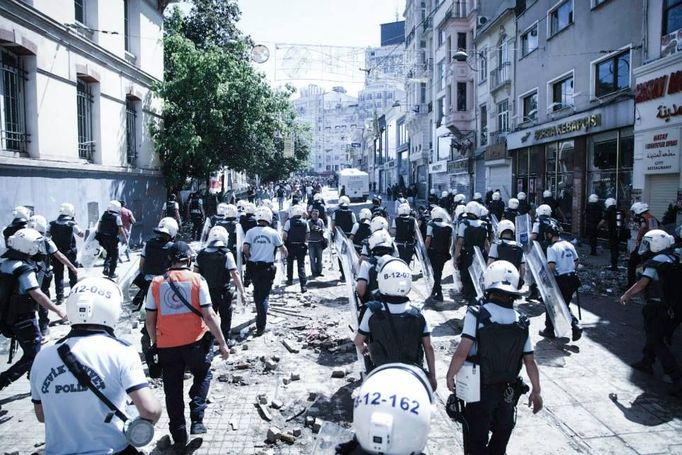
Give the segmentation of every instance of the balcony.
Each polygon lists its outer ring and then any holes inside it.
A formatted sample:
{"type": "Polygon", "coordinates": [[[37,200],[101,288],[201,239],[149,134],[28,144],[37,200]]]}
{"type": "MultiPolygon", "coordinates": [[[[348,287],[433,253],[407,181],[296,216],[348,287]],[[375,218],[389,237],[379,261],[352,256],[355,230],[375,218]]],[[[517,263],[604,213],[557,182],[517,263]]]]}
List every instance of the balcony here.
{"type": "Polygon", "coordinates": [[[490,72],[490,88],[491,92],[492,92],[506,85],[511,83],[511,66],[510,62],[504,62],[501,66],[495,69],[490,72]]]}

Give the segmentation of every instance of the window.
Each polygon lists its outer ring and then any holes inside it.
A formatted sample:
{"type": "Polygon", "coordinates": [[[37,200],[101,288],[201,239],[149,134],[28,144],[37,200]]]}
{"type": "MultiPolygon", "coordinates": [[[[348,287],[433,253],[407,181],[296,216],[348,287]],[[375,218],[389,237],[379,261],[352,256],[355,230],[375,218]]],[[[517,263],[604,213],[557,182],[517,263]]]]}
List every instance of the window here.
{"type": "Polygon", "coordinates": [[[438,89],[439,91],[443,89],[446,85],[447,83],[447,66],[445,62],[445,59],[438,64],[439,76],[438,89]]]}
{"type": "Polygon", "coordinates": [[[125,50],[130,52],[130,43],[129,22],[129,0],[124,0],[124,36],[125,50]]]}
{"type": "Polygon", "coordinates": [[[78,149],[80,158],[92,161],[93,157],[94,147],[92,122],[93,98],[89,84],[82,79],[78,79],[77,84],[77,109],[78,131],[78,149]]]}
{"type": "Polygon", "coordinates": [[[630,51],[628,50],[600,62],[595,65],[595,96],[599,97],[630,87],[630,51]]]}
{"type": "Polygon", "coordinates": [[[665,35],[676,31],[682,28],[682,0],[664,0],[663,5],[663,15],[662,34],[665,35]]]}
{"type": "Polygon", "coordinates": [[[508,100],[505,100],[497,104],[497,112],[498,124],[497,126],[498,132],[506,132],[509,130],[508,125],[508,121],[509,115],[508,111],[509,105],[508,100]]]}
{"type": "Polygon", "coordinates": [[[549,36],[552,36],[567,27],[573,23],[573,0],[567,0],[549,12],[549,36]]]}
{"type": "Polygon", "coordinates": [[[480,126],[481,124],[480,133],[480,145],[487,145],[488,140],[487,124],[488,120],[487,115],[487,105],[484,104],[480,106],[480,126]]]}
{"type": "Polygon", "coordinates": [[[565,217],[562,224],[565,229],[570,231],[572,222],[572,205],[574,182],[574,148],[575,144],[573,140],[566,140],[568,141],[556,142],[546,144],[545,149],[546,154],[545,159],[546,168],[545,171],[545,189],[551,190],[557,200],[562,211],[565,217]]]}
{"type": "Polygon", "coordinates": [[[522,56],[526,56],[538,48],[538,35],[537,24],[535,24],[523,34],[521,36],[521,52],[522,56]]]}
{"type": "Polygon", "coordinates": [[[136,103],[133,98],[128,97],[126,100],[126,141],[127,163],[131,165],[135,165],[137,156],[136,127],[137,114],[136,103]]]}
{"type": "Polygon", "coordinates": [[[457,33],[457,49],[460,50],[466,50],[467,48],[467,39],[466,33],[457,33]]]}
{"type": "Polygon", "coordinates": [[[437,101],[436,120],[437,118],[436,126],[439,127],[441,126],[442,118],[444,115],[444,98],[439,98],[437,101]]]}
{"type": "Polygon", "coordinates": [[[2,49],[0,53],[1,62],[0,71],[0,111],[2,143],[2,149],[15,152],[26,152],[27,138],[25,127],[25,110],[24,88],[25,72],[22,67],[20,57],[2,49]]]}
{"type": "Polygon", "coordinates": [[[574,91],[573,82],[573,76],[571,75],[552,84],[552,103],[551,107],[553,111],[557,111],[573,105],[573,95],[574,91]]]}
{"type": "Polygon", "coordinates": [[[441,26],[440,28],[439,26],[437,33],[438,45],[439,47],[444,43],[445,39],[445,28],[441,26]]]}
{"type": "Polygon", "coordinates": [[[481,77],[480,82],[487,80],[487,72],[488,74],[487,66],[487,62],[486,51],[485,49],[481,52],[482,56],[479,60],[480,64],[480,68],[479,72],[480,76],[481,77]]]}
{"type": "Polygon", "coordinates": [[[426,103],[427,89],[427,84],[423,82],[421,83],[420,84],[420,103],[422,104],[426,103]]]}
{"type": "Polygon", "coordinates": [[[80,24],[85,24],[85,0],[74,0],[75,12],[75,19],[76,21],[82,23],[80,24]]]}
{"type": "Polygon", "coordinates": [[[458,82],[456,87],[457,91],[457,111],[467,111],[467,82],[458,82]]]}
{"type": "Polygon", "coordinates": [[[521,123],[528,121],[535,121],[537,118],[537,112],[538,98],[537,91],[529,94],[522,97],[522,116],[521,123]]]}

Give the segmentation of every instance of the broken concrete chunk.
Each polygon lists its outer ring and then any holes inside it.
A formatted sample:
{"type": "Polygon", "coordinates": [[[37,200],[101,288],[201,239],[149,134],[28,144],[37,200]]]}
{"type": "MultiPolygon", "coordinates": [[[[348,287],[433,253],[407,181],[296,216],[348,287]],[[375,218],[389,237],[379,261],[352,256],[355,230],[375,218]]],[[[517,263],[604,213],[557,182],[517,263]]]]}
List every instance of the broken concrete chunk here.
{"type": "Polygon", "coordinates": [[[257,402],[261,404],[267,404],[268,400],[266,394],[259,394],[257,397],[257,402]]]}
{"type": "Polygon", "coordinates": [[[281,409],[283,405],[283,403],[279,400],[272,400],[270,404],[270,406],[274,409],[281,409]]]}
{"type": "Polygon", "coordinates": [[[229,375],[225,374],[223,374],[219,376],[218,379],[219,382],[229,382],[230,380],[230,379],[229,375]]]}
{"type": "Polygon", "coordinates": [[[281,431],[276,427],[270,427],[267,432],[266,442],[271,443],[275,443],[279,438],[281,434],[281,431]]]}
{"type": "Polygon", "coordinates": [[[315,401],[317,398],[318,394],[314,392],[310,392],[308,396],[308,401],[315,401]]]}
{"type": "Polygon", "coordinates": [[[258,403],[256,405],[259,411],[262,418],[267,421],[271,421],[272,420],[272,416],[265,406],[258,403]]]}
{"type": "Polygon", "coordinates": [[[266,359],[264,363],[265,363],[265,369],[268,370],[272,370],[276,369],[278,364],[270,359],[266,359]]]}
{"type": "Polygon", "coordinates": [[[292,431],[293,436],[298,437],[300,437],[302,433],[302,430],[299,428],[294,428],[292,431]]]}
{"type": "Polygon", "coordinates": [[[284,442],[291,445],[292,444],[294,444],[296,442],[296,438],[292,434],[288,433],[284,433],[280,435],[279,439],[284,442]]]}
{"type": "Polygon", "coordinates": [[[313,433],[317,434],[320,431],[322,424],[321,420],[316,418],[312,426],[312,429],[313,433]]]}
{"type": "Polygon", "coordinates": [[[345,370],[337,369],[335,370],[333,370],[331,377],[334,378],[344,378],[346,374],[345,370]]]}
{"type": "Polygon", "coordinates": [[[305,426],[308,427],[312,427],[315,421],[315,418],[311,416],[306,416],[305,421],[305,426]]]}
{"type": "Polygon", "coordinates": [[[296,373],[291,373],[291,378],[290,376],[291,381],[297,381],[301,379],[300,373],[294,372],[296,373]]]}
{"type": "Polygon", "coordinates": [[[296,353],[300,352],[300,350],[298,346],[290,340],[285,339],[281,341],[288,351],[292,353],[296,353]]]}

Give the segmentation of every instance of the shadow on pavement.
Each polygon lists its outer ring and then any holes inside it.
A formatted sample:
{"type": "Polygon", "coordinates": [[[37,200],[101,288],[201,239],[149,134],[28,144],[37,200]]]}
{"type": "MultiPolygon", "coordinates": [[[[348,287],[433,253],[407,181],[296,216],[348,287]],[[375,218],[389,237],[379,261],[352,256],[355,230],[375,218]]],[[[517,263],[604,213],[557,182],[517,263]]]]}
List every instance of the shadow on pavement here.
{"type": "Polygon", "coordinates": [[[316,362],[321,365],[326,366],[336,366],[347,365],[353,363],[357,358],[354,345],[348,346],[348,352],[340,353],[339,351],[331,352],[324,350],[320,350],[320,352],[316,362]]]}
{"type": "Polygon", "coordinates": [[[6,404],[16,401],[31,397],[31,393],[20,393],[22,394],[17,394],[6,398],[1,400],[0,401],[0,406],[6,404]]]}
{"type": "Polygon", "coordinates": [[[636,397],[634,401],[627,406],[619,401],[617,394],[613,393],[609,394],[609,398],[614,404],[623,414],[625,418],[635,423],[646,426],[656,426],[671,421],[675,416],[666,412],[653,412],[652,407],[662,410],[655,395],[649,394],[645,392],[636,397]]]}
{"type": "Polygon", "coordinates": [[[347,384],[339,389],[330,397],[320,396],[315,403],[313,407],[317,410],[313,413],[311,409],[307,414],[315,417],[319,417],[327,421],[338,423],[347,423],[352,422],[353,414],[353,401],[351,395],[354,390],[362,384],[359,380],[354,382],[347,384]]]}
{"type": "Polygon", "coordinates": [[[458,335],[462,332],[463,324],[463,320],[459,318],[453,318],[433,327],[432,326],[431,335],[433,337],[438,337],[458,335]]]}

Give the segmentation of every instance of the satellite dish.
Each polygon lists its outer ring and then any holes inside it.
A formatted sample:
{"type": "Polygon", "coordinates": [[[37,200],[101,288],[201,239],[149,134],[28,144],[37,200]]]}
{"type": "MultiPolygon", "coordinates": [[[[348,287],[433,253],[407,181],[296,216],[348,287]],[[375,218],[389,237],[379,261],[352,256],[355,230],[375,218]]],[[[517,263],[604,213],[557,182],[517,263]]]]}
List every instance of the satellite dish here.
{"type": "Polygon", "coordinates": [[[251,58],[255,63],[262,64],[268,61],[270,57],[270,53],[269,48],[264,45],[260,44],[253,47],[251,51],[251,58]]]}

